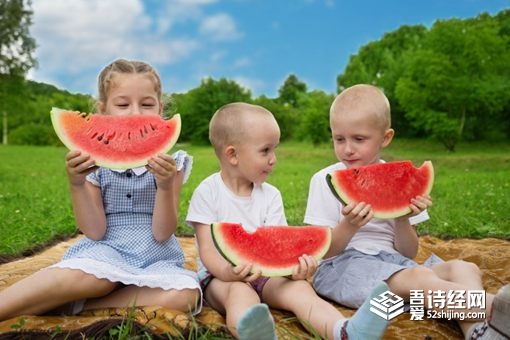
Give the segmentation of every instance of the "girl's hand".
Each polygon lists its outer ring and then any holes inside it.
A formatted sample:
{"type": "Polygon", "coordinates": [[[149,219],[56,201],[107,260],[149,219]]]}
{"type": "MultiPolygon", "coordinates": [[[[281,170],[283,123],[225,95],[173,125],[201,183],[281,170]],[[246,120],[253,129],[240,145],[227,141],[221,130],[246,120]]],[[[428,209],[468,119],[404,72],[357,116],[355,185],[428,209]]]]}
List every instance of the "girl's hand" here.
{"type": "Polygon", "coordinates": [[[412,211],[411,213],[406,216],[408,217],[418,215],[418,214],[432,206],[432,199],[430,195],[425,195],[421,196],[418,196],[412,199],[411,198],[411,203],[409,207],[410,207],[412,211]]]}
{"type": "Polygon", "coordinates": [[[353,226],[359,228],[369,222],[373,217],[374,213],[372,209],[370,204],[367,204],[363,202],[357,203],[359,204],[351,203],[342,208],[341,212],[347,221],[353,226]]]}
{"type": "Polygon", "coordinates": [[[90,155],[84,154],[80,151],[74,150],[67,153],[65,160],[66,160],[66,171],[71,185],[84,185],[86,176],[98,168],[95,164],[94,160],[90,158],[90,155]]]}
{"type": "Polygon", "coordinates": [[[259,270],[254,273],[250,273],[250,272],[252,268],[252,264],[240,264],[242,265],[235,266],[229,265],[228,272],[228,277],[231,278],[231,281],[236,281],[251,282],[261,277],[261,271],[259,270]]]}
{"type": "Polygon", "coordinates": [[[298,267],[294,269],[291,278],[293,280],[305,280],[310,278],[314,275],[316,271],[318,266],[318,262],[314,257],[304,254],[299,259],[299,263],[298,267]]]}
{"type": "Polygon", "coordinates": [[[159,154],[149,159],[147,167],[148,171],[152,173],[156,180],[156,184],[158,188],[165,189],[169,189],[173,181],[173,179],[177,171],[175,161],[171,155],[165,154],[159,154]]]}

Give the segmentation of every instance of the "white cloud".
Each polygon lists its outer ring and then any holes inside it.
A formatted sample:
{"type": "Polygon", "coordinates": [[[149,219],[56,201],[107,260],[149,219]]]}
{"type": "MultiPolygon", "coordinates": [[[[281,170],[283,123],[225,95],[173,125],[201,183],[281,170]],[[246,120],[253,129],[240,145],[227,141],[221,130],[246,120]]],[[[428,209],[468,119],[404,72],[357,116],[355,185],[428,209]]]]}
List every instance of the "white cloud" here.
{"type": "Polygon", "coordinates": [[[201,33],[205,36],[210,37],[214,41],[226,41],[235,40],[243,36],[243,34],[237,30],[236,23],[232,17],[225,13],[222,13],[206,17],[202,22],[199,29],[201,33]]]}
{"type": "Polygon", "coordinates": [[[253,78],[242,76],[234,76],[232,79],[242,87],[251,91],[252,95],[256,95],[256,96],[261,94],[261,90],[265,88],[267,84],[262,80],[261,79],[253,78]]]}
{"type": "Polygon", "coordinates": [[[110,59],[120,54],[131,52],[132,48],[131,43],[126,43],[128,37],[142,33],[150,25],[151,19],[143,14],[143,8],[139,0],[119,0],[105,1],[97,0],[93,1],[79,0],[70,1],[64,0],[36,0],[33,7],[34,15],[33,35],[38,43],[37,56],[42,67],[56,68],[73,73],[80,72],[83,68],[96,63],[104,63],[104,59],[110,59]]]}
{"type": "Polygon", "coordinates": [[[159,32],[167,32],[174,26],[180,23],[190,21],[199,21],[202,16],[203,18],[203,7],[215,3],[217,0],[168,0],[160,3],[160,5],[165,7],[158,8],[157,13],[158,13],[156,21],[159,32]]]}
{"type": "MultiPolygon", "coordinates": [[[[139,0],[35,0],[32,7],[34,12],[31,32],[37,43],[36,57],[40,67],[32,73],[33,78],[42,79],[53,79],[65,76],[74,77],[73,83],[77,87],[85,86],[90,89],[94,89],[96,76],[102,67],[114,59],[120,57],[146,60],[152,63],[165,65],[178,63],[200,48],[200,42],[191,37],[169,37],[166,32],[170,27],[161,27],[162,18],[165,18],[165,11],[161,12],[152,7],[150,9],[156,16],[144,11],[143,1],[139,0]]],[[[209,2],[204,1],[198,4],[209,2]]]]}
{"type": "Polygon", "coordinates": [[[246,57],[242,57],[237,59],[236,59],[233,64],[233,67],[236,68],[241,68],[246,67],[252,65],[252,62],[250,58],[246,57]]]}

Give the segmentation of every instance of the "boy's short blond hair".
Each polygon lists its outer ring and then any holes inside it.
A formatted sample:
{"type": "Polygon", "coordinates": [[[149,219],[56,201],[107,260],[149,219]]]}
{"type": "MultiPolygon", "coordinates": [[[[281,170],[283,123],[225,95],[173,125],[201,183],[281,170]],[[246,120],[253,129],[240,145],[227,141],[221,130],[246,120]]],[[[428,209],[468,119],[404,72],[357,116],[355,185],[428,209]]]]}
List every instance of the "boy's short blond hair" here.
{"type": "Polygon", "coordinates": [[[268,110],[259,105],[255,105],[242,102],[235,102],[223,106],[216,111],[211,119],[209,126],[209,139],[214,148],[217,155],[219,156],[222,150],[227,146],[241,143],[246,132],[250,128],[246,122],[247,115],[261,115],[259,114],[270,116],[274,119],[272,113],[268,110]]]}
{"type": "Polygon", "coordinates": [[[382,90],[375,86],[367,84],[358,84],[347,88],[338,95],[333,102],[330,109],[330,121],[333,116],[351,111],[363,111],[367,113],[373,114],[375,118],[379,121],[382,129],[389,129],[391,126],[391,111],[390,104],[388,99],[382,90]]]}

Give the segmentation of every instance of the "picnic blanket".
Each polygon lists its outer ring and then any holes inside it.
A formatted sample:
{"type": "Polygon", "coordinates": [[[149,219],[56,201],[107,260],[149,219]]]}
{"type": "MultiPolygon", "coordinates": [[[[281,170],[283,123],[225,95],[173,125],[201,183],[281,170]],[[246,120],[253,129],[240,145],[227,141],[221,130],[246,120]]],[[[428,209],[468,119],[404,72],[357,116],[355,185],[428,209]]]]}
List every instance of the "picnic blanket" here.
{"type": "MultiPolygon", "coordinates": [[[[201,313],[194,317],[172,310],[154,306],[150,307],[123,309],[117,308],[96,310],[83,312],[77,316],[62,316],[54,315],[17,317],[0,322],[0,339],[18,339],[22,337],[33,339],[44,338],[60,339],[87,338],[108,336],[109,329],[131,319],[133,330],[151,334],[153,338],[166,338],[171,335],[186,339],[193,338],[189,333],[192,325],[220,330],[224,329],[224,318],[211,308],[204,307],[201,313]]],[[[421,236],[420,241],[420,249],[416,259],[420,264],[433,253],[446,260],[459,259],[476,263],[483,272],[483,283],[487,292],[496,293],[499,287],[510,282],[510,241],[488,238],[479,240],[463,239],[443,240],[429,236],[421,236]]],[[[392,319],[383,339],[464,339],[460,329],[454,321],[431,319],[420,321],[410,320],[410,313],[404,313],[392,319]]],[[[0,265],[0,290],[41,268],[51,265],[59,260],[67,248],[81,236],[76,237],[59,243],[33,256],[6,263],[0,265]]],[[[311,337],[291,313],[272,309],[280,339],[303,339],[311,337]]],[[[178,237],[186,256],[186,268],[196,269],[196,251],[193,237],[189,237],[178,237]]],[[[345,316],[353,315],[354,310],[335,305],[345,316]]]]}

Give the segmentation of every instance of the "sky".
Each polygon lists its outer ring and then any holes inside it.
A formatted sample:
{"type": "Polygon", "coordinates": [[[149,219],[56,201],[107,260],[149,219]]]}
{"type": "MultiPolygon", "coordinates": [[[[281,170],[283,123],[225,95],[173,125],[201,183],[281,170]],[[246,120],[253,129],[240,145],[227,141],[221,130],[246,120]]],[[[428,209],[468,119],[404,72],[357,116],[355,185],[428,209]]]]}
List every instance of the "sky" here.
{"type": "Polygon", "coordinates": [[[429,28],[436,20],[475,17],[483,11],[493,15],[504,9],[510,9],[510,0],[160,0],[32,0],[33,24],[29,30],[38,45],[35,54],[39,66],[28,73],[29,79],[50,84],[73,93],[97,95],[97,76],[101,69],[116,58],[144,60],[152,64],[161,75],[164,93],[183,93],[200,86],[201,80],[207,77],[232,80],[250,91],[253,97],[264,95],[273,98],[278,96],[278,90],[290,74],[307,84],[308,90],[320,90],[333,94],[336,90],[336,77],[343,72],[350,58],[363,46],[404,25],[424,25],[429,28]]]}

